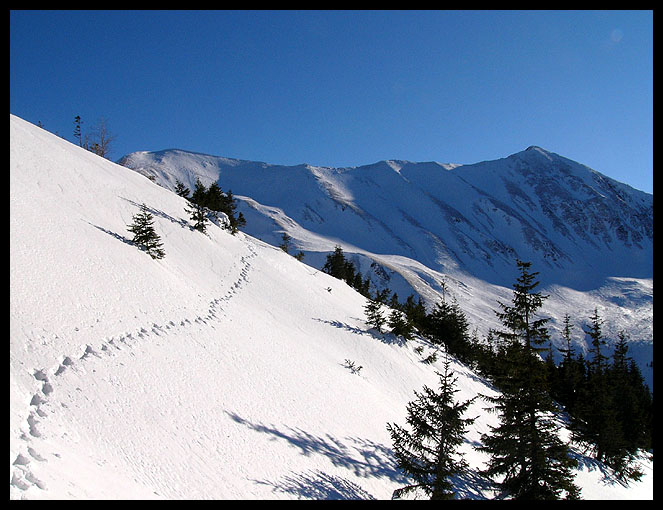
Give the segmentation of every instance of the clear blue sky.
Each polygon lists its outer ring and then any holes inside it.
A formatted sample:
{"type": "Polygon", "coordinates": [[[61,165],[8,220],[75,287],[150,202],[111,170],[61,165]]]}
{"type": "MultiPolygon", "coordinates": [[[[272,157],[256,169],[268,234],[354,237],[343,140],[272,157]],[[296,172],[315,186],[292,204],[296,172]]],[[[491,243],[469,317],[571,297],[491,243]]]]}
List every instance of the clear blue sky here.
{"type": "Polygon", "coordinates": [[[579,162],[638,189],[653,193],[653,11],[63,11],[10,11],[10,112],[73,141],[73,117],[81,115],[84,129],[103,116],[116,139],[110,157],[114,160],[132,151],[175,148],[277,164],[307,163],[322,166],[357,166],[385,159],[466,163],[502,158],[534,144],[579,162]]]}

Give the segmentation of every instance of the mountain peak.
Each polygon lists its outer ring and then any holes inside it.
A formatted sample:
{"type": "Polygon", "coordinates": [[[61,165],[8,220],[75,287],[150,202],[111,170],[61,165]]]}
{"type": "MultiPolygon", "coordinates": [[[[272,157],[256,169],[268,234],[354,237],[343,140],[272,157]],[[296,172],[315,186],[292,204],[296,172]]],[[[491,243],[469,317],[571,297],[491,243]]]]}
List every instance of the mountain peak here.
{"type": "Polygon", "coordinates": [[[535,145],[530,145],[523,153],[535,155],[540,155],[551,161],[552,161],[553,153],[547,150],[535,145]]]}

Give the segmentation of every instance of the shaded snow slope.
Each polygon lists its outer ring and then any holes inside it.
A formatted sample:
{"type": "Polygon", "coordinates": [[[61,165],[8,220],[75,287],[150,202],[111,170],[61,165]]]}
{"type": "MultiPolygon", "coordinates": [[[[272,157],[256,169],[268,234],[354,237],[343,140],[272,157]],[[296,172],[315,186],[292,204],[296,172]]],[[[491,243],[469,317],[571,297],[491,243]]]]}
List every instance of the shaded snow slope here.
{"type": "MultiPolygon", "coordinates": [[[[205,499],[209,498],[274,499],[387,499],[405,480],[395,464],[386,422],[405,423],[405,405],[424,384],[435,386],[438,366],[420,362],[434,348],[419,338],[406,344],[391,336],[368,331],[363,319],[364,299],[343,283],[301,263],[276,248],[241,232],[235,236],[213,225],[206,236],[189,229],[183,199],[133,171],[104,160],[10,114],[10,499],[205,499]],[[167,256],[156,261],[130,244],[127,227],[142,202],[150,207],[167,256]],[[344,366],[347,359],[363,367],[357,375],[344,366]],[[423,357],[413,350],[422,345],[423,357]]],[[[644,459],[645,479],[627,488],[612,482],[609,470],[577,454],[581,462],[577,477],[585,498],[652,499],[652,463],[644,459]]],[[[492,485],[477,473],[486,459],[471,448],[495,421],[478,401],[469,413],[479,416],[463,447],[473,471],[455,482],[460,496],[477,499],[493,496],[492,485]]],[[[495,391],[464,366],[454,363],[462,400],[495,391]]]]}
{"type": "MultiPolygon", "coordinates": [[[[469,165],[453,165],[434,162],[418,163],[390,160],[360,167],[340,168],[316,167],[308,165],[286,166],[225,158],[179,150],[131,153],[119,162],[172,190],[177,179],[192,189],[197,177],[206,185],[216,180],[223,190],[232,190],[247,221],[245,232],[277,246],[284,231],[292,237],[293,250],[303,250],[305,263],[320,269],[337,243],[374,286],[391,288],[403,300],[414,291],[431,305],[444,297],[454,296],[482,336],[496,325],[496,301],[507,296],[516,277],[515,257],[532,262],[544,293],[551,296],[545,307],[553,317],[552,328],[559,333],[565,312],[571,315],[576,327],[574,338],[580,349],[588,350],[583,330],[596,307],[605,320],[604,332],[609,342],[616,340],[619,330],[627,331],[633,346],[632,352],[649,384],[653,387],[653,370],[647,366],[653,357],[653,197],[604,176],[590,168],[535,146],[506,158],[469,165]]],[[[552,341],[559,342],[562,335],[555,334],[552,341]]]]}

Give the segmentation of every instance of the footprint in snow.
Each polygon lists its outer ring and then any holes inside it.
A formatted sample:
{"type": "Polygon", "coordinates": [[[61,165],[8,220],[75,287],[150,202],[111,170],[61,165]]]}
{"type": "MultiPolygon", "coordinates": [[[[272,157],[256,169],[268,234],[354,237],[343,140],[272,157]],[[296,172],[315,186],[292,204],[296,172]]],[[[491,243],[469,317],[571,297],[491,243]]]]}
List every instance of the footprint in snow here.
{"type": "Polygon", "coordinates": [[[38,406],[41,404],[45,402],[45,400],[38,394],[40,393],[35,393],[32,398],[30,402],[30,405],[34,406],[38,406]]]}
{"type": "Polygon", "coordinates": [[[37,423],[39,422],[35,419],[34,414],[31,413],[28,417],[27,420],[29,428],[29,433],[34,437],[41,437],[41,434],[37,428],[37,423]]]}
{"type": "Polygon", "coordinates": [[[44,370],[42,369],[38,370],[35,370],[34,374],[33,375],[35,378],[36,379],[40,381],[47,381],[48,379],[46,374],[44,370]]]}
{"type": "Polygon", "coordinates": [[[85,349],[84,353],[78,358],[82,360],[88,357],[89,355],[93,355],[97,357],[100,357],[92,347],[88,344],[85,349]]]}
{"type": "Polygon", "coordinates": [[[68,367],[73,365],[73,362],[70,357],[66,356],[65,356],[55,372],[55,375],[58,376],[62,374],[66,369],[68,367]]]}
{"type": "Polygon", "coordinates": [[[30,461],[30,460],[21,454],[19,453],[15,460],[14,459],[13,465],[28,465],[30,461]]]}
{"type": "Polygon", "coordinates": [[[40,462],[47,462],[47,459],[44,458],[39,455],[32,447],[28,447],[28,452],[31,457],[36,460],[40,462]]]}

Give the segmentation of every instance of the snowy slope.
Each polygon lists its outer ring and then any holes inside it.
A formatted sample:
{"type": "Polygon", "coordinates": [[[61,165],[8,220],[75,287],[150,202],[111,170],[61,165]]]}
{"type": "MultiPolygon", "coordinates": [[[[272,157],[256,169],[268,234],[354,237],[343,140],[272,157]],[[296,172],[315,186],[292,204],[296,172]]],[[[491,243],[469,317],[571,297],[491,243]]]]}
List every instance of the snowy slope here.
{"type": "Polygon", "coordinates": [[[630,334],[631,352],[652,388],[653,372],[647,365],[653,357],[653,197],[608,178],[583,165],[535,146],[506,158],[469,165],[383,161],[362,167],[330,168],[306,165],[286,166],[225,158],[177,150],[131,153],[119,162],[172,190],[177,179],[192,188],[197,177],[206,185],[214,181],[240,199],[240,209],[247,219],[246,232],[276,246],[283,231],[293,237],[293,250],[303,250],[305,263],[321,269],[326,256],[338,243],[376,287],[388,287],[403,299],[415,291],[431,304],[445,296],[454,296],[482,336],[495,324],[496,301],[507,297],[516,276],[515,257],[532,262],[549,300],[545,304],[552,317],[552,328],[561,331],[561,318],[568,312],[575,319],[577,347],[588,349],[581,329],[596,308],[605,319],[604,334],[612,342],[622,328],[630,334]]]}
{"type": "MultiPolygon", "coordinates": [[[[387,499],[405,480],[394,464],[386,422],[404,423],[406,404],[423,385],[436,385],[435,365],[425,365],[413,348],[423,344],[425,356],[433,348],[420,339],[406,344],[368,330],[363,320],[364,299],[346,285],[243,233],[233,236],[213,225],[206,236],[188,228],[183,199],[137,173],[96,156],[10,114],[10,499],[204,499],[208,498],[275,499],[387,499]],[[129,244],[126,227],[142,202],[151,209],[167,256],[156,261],[129,244]],[[343,365],[349,359],[364,368],[355,375],[343,365]]],[[[577,478],[586,499],[652,499],[653,493],[652,463],[645,460],[645,479],[627,488],[611,481],[609,471],[578,454],[581,461],[577,478]]],[[[474,472],[456,483],[460,495],[472,498],[492,497],[491,484],[476,473],[486,459],[471,448],[496,420],[477,403],[470,412],[478,417],[463,446],[474,472]]],[[[467,368],[454,362],[462,399],[495,392],[467,368]]]]}

